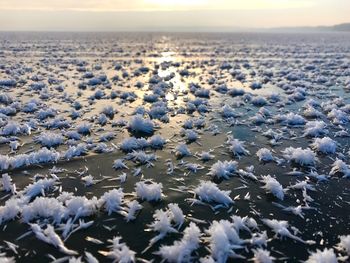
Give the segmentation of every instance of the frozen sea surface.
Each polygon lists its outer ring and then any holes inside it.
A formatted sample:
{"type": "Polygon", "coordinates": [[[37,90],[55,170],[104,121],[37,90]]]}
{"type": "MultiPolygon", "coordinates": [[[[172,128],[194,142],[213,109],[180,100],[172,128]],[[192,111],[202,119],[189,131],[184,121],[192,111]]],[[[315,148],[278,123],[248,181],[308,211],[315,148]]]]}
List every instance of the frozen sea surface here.
{"type": "Polygon", "coordinates": [[[20,262],[48,262],[58,260],[74,262],[87,262],[138,261],[205,262],[246,261],[252,259],[256,262],[296,262],[324,258],[327,262],[346,261],[350,251],[350,162],[349,154],[350,90],[350,34],[285,34],[251,33],[247,34],[85,33],[0,33],[0,225],[0,258],[20,262]]]}

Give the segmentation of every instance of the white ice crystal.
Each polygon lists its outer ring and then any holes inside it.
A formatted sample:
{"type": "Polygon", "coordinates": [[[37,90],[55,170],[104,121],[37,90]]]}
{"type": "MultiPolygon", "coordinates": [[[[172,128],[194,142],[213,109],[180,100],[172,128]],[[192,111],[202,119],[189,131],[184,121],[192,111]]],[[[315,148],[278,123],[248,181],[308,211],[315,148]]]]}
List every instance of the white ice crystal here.
{"type": "Polygon", "coordinates": [[[199,164],[195,163],[187,163],[183,166],[189,171],[195,173],[196,173],[200,170],[205,168],[199,164]]]}
{"type": "Polygon", "coordinates": [[[123,202],[124,194],[122,189],[120,187],[119,189],[115,189],[109,190],[110,191],[104,193],[98,201],[99,207],[103,207],[104,209],[108,211],[108,215],[110,215],[114,212],[116,212],[120,210],[123,202]]]}
{"type": "Polygon", "coordinates": [[[268,102],[264,97],[260,96],[255,96],[257,97],[252,98],[251,103],[256,106],[258,107],[266,105],[268,102]]]}
{"type": "Polygon", "coordinates": [[[259,161],[267,162],[275,160],[274,159],[270,150],[266,148],[263,148],[259,149],[256,153],[257,157],[258,155],[259,161]]]}
{"type": "Polygon", "coordinates": [[[334,154],[336,151],[337,145],[335,141],[328,137],[323,137],[325,138],[316,138],[312,144],[311,145],[312,148],[316,150],[325,154],[334,154]]]}
{"type": "MultiPolygon", "coordinates": [[[[14,263],[16,262],[14,257],[6,257],[5,253],[0,253],[0,262],[3,263],[14,263]]],[[[1,79],[0,81],[0,86],[1,84],[1,79]]]]}
{"type": "Polygon", "coordinates": [[[116,111],[113,107],[114,106],[108,105],[110,106],[106,106],[102,109],[102,113],[111,118],[113,117],[116,111]]]}
{"type": "Polygon", "coordinates": [[[199,154],[197,154],[197,157],[201,160],[205,162],[211,160],[215,158],[215,156],[209,152],[212,152],[210,151],[203,151],[199,154]]]}
{"type": "Polygon", "coordinates": [[[259,114],[257,114],[252,117],[248,119],[252,122],[252,123],[256,125],[260,125],[266,122],[266,121],[263,115],[259,114]]]}
{"type": "Polygon", "coordinates": [[[186,144],[182,143],[178,145],[177,145],[175,149],[175,155],[178,157],[182,157],[191,156],[192,154],[188,148],[186,144]]]}
{"type": "Polygon", "coordinates": [[[12,191],[13,193],[14,187],[12,183],[12,178],[6,173],[4,174],[2,174],[1,183],[2,183],[2,187],[4,191],[8,192],[12,191]]]}
{"type": "Polygon", "coordinates": [[[138,182],[135,184],[135,188],[136,192],[138,198],[148,201],[158,201],[162,199],[162,187],[163,189],[162,183],[146,182],[138,182]]]}
{"type": "Polygon", "coordinates": [[[332,168],[330,172],[330,175],[335,175],[336,173],[340,173],[344,175],[344,177],[350,177],[350,167],[343,161],[338,159],[332,164],[332,168]]]}
{"type": "Polygon", "coordinates": [[[157,156],[153,153],[149,153],[149,154],[143,151],[132,151],[132,152],[127,154],[126,159],[131,160],[136,163],[141,164],[147,164],[151,166],[153,165],[152,162],[153,160],[154,162],[157,158],[157,156]]]}
{"type": "Polygon", "coordinates": [[[226,142],[228,146],[230,152],[235,156],[248,155],[249,153],[249,151],[244,148],[244,142],[241,141],[237,139],[235,139],[231,136],[228,136],[228,138],[226,142]]]}
{"type": "MultiPolygon", "coordinates": [[[[233,226],[239,234],[240,230],[245,230],[249,232],[250,232],[250,230],[248,226],[245,224],[249,222],[249,221],[247,217],[243,217],[243,218],[239,216],[235,215],[234,214],[231,218],[233,222],[233,226]]],[[[255,226],[254,222],[253,225],[255,226]]]]}
{"type": "Polygon", "coordinates": [[[306,117],[313,118],[317,118],[322,116],[323,114],[312,106],[311,105],[307,105],[303,112],[303,115],[306,117]]]}
{"type": "Polygon", "coordinates": [[[279,199],[282,200],[284,199],[284,190],[282,185],[274,178],[269,175],[265,176],[262,176],[262,178],[261,182],[265,183],[263,184],[265,185],[261,188],[264,188],[267,192],[272,194],[279,199]]]}
{"type": "Polygon", "coordinates": [[[24,190],[25,195],[31,198],[32,198],[40,194],[44,194],[45,192],[46,191],[53,188],[53,187],[56,182],[56,180],[51,178],[52,179],[45,178],[38,180],[38,181],[28,185],[26,187],[24,190]]]}
{"type": "Polygon", "coordinates": [[[328,113],[327,117],[331,119],[332,120],[334,124],[346,124],[349,120],[349,116],[343,111],[339,109],[333,109],[328,113]]]}
{"type": "Polygon", "coordinates": [[[24,124],[22,125],[16,122],[12,121],[10,121],[0,130],[0,134],[5,136],[23,134],[30,134],[30,127],[26,124],[24,124]]]}
{"type": "MultiPolygon", "coordinates": [[[[43,148],[39,150],[28,155],[28,160],[29,164],[38,164],[43,163],[56,162],[59,160],[60,154],[54,150],[50,150],[46,148],[43,148]]],[[[19,167],[14,164],[12,164],[12,167],[19,167]]]]}
{"type": "Polygon", "coordinates": [[[17,83],[15,79],[0,79],[0,86],[7,86],[9,87],[16,86],[17,83]]]}
{"type": "Polygon", "coordinates": [[[92,144],[91,146],[93,147],[93,151],[97,153],[108,153],[113,151],[113,148],[108,146],[107,144],[100,142],[101,143],[92,144]]]}
{"type": "Polygon", "coordinates": [[[185,218],[183,212],[179,206],[175,203],[171,203],[169,204],[168,204],[170,216],[171,219],[175,224],[179,229],[183,224],[185,220],[185,218]]]}
{"type": "Polygon", "coordinates": [[[166,143],[166,141],[162,136],[158,135],[154,135],[148,139],[148,142],[151,148],[156,149],[162,149],[166,143]]]}
{"type": "Polygon", "coordinates": [[[227,206],[233,203],[233,201],[229,195],[230,195],[231,191],[226,191],[220,190],[216,184],[210,181],[201,181],[200,185],[194,190],[195,194],[198,196],[201,201],[208,202],[213,202],[220,203],[227,206]]]}
{"type": "Polygon", "coordinates": [[[252,259],[254,263],[271,263],[273,262],[275,258],[271,256],[270,257],[270,252],[268,250],[264,250],[264,249],[259,248],[257,249],[253,249],[254,254],[254,258],[252,259]]]}
{"type": "Polygon", "coordinates": [[[159,232],[159,234],[150,240],[150,244],[146,250],[148,249],[154,244],[165,237],[168,233],[177,233],[177,231],[171,224],[171,219],[166,211],[160,210],[156,210],[154,214],[153,215],[154,220],[149,226],[153,231],[158,232],[159,232]]]}
{"type": "Polygon", "coordinates": [[[209,243],[209,248],[212,258],[217,262],[227,262],[228,258],[232,257],[233,258],[237,258],[242,257],[238,255],[234,252],[234,249],[240,249],[243,242],[234,228],[232,223],[227,220],[221,220],[219,221],[213,221],[210,226],[205,232],[209,235],[208,239],[209,243]]]}
{"type": "Polygon", "coordinates": [[[63,204],[55,198],[39,197],[34,200],[34,201],[23,207],[22,216],[23,220],[27,223],[39,218],[51,219],[54,223],[60,223],[65,217],[65,208],[63,204]]]}
{"type": "Polygon", "coordinates": [[[1,170],[5,170],[9,169],[11,160],[11,157],[4,155],[0,155],[0,168],[1,170]]]}
{"type": "Polygon", "coordinates": [[[57,114],[57,110],[52,108],[49,108],[45,109],[40,109],[38,113],[37,112],[37,117],[41,120],[43,120],[49,117],[55,117],[57,114]]]}
{"type": "Polygon", "coordinates": [[[96,184],[96,179],[95,181],[94,177],[91,174],[81,177],[81,179],[87,187],[96,184]]]}
{"type": "Polygon", "coordinates": [[[266,137],[271,139],[277,142],[278,141],[282,139],[283,138],[283,134],[281,134],[281,133],[271,129],[268,129],[268,130],[262,133],[262,135],[266,136],[266,137]]]}
{"type": "Polygon", "coordinates": [[[100,142],[104,142],[111,141],[116,136],[114,132],[106,132],[104,133],[99,136],[99,140],[100,142]]]}
{"type": "Polygon", "coordinates": [[[44,231],[38,224],[33,224],[32,223],[31,228],[37,238],[41,240],[58,248],[61,252],[66,254],[69,255],[75,255],[79,254],[75,251],[67,249],[59,236],[56,233],[52,225],[47,225],[47,227],[44,231]]]}
{"type": "Polygon", "coordinates": [[[165,235],[166,233],[177,232],[176,229],[173,228],[171,224],[171,218],[167,212],[162,210],[156,210],[154,214],[153,213],[154,221],[150,226],[153,230],[158,232],[161,234],[165,235]]]}
{"type": "Polygon", "coordinates": [[[223,161],[223,162],[219,160],[211,166],[211,167],[208,174],[214,177],[227,179],[235,173],[237,169],[237,162],[235,161],[229,160],[231,161],[223,161]]]}
{"type": "Polygon", "coordinates": [[[289,226],[288,221],[284,221],[284,220],[279,221],[275,219],[262,219],[262,222],[272,229],[273,232],[275,232],[276,236],[281,238],[286,237],[290,238],[303,243],[308,243],[306,242],[300,238],[292,234],[288,229],[289,226]]]}
{"type": "Polygon", "coordinates": [[[290,189],[305,189],[313,191],[315,191],[315,187],[314,189],[313,185],[309,184],[308,181],[304,180],[305,181],[298,181],[294,184],[288,187],[290,189]]]}
{"type": "Polygon", "coordinates": [[[316,120],[317,121],[308,121],[305,126],[304,135],[304,136],[317,137],[328,133],[328,131],[326,128],[327,126],[325,122],[316,120]]]}
{"type": "Polygon", "coordinates": [[[69,160],[75,157],[82,156],[80,155],[84,155],[88,152],[87,145],[84,143],[79,143],[78,145],[72,146],[69,147],[68,150],[65,151],[63,155],[66,160],[69,160]]]}
{"type": "Polygon", "coordinates": [[[122,159],[117,159],[115,160],[114,160],[113,164],[113,168],[117,170],[120,169],[128,169],[128,168],[124,162],[124,160],[122,159]]]}
{"type": "Polygon", "coordinates": [[[334,249],[329,249],[325,248],[323,251],[319,250],[316,250],[316,252],[312,252],[309,257],[305,262],[306,263],[338,263],[338,261],[336,255],[333,250],[334,249]]]}
{"type": "Polygon", "coordinates": [[[127,203],[127,212],[125,215],[124,213],[125,219],[128,222],[136,219],[136,215],[137,211],[142,209],[142,204],[141,206],[137,200],[133,200],[133,201],[127,203]]]}
{"type": "Polygon", "coordinates": [[[84,122],[84,123],[79,124],[76,129],[78,130],[76,131],[80,134],[81,134],[85,135],[90,133],[91,131],[92,124],[84,122]]]}
{"type": "Polygon", "coordinates": [[[289,113],[285,115],[278,115],[275,117],[278,121],[282,122],[282,124],[294,126],[297,125],[304,125],[306,122],[306,120],[301,116],[292,112],[289,113]]]}
{"type": "Polygon", "coordinates": [[[237,115],[237,114],[233,108],[228,105],[224,105],[221,109],[221,113],[224,118],[229,118],[236,117],[237,115]]]}
{"type": "Polygon", "coordinates": [[[125,139],[120,143],[119,147],[122,151],[129,152],[133,150],[136,150],[143,149],[149,146],[149,144],[146,139],[142,138],[139,138],[131,137],[125,139]]]}
{"type": "Polygon", "coordinates": [[[66,216],[75,216],[75,218],[83,217],[93,215],[97,210],[98,201],[95,196],[91,199],[89,199],[84,196],[74,196],[69,199],[65,201],[66,211],[65,210],[66,216]]]}
{"type": "Polygon", "coordinates": [[[310,149],[309,148],[305,149],[299,148],[301,147],[296,148],[292,147],[289,147],[282,151],[283,155],[288,161],[292,161],[302,166],[311,166],[315,165],[316,161],[316,154],[310,149]]]}
{"type": "Polygon", "coordinates": [[[346,252],[349,257],[350,255],[350,235],[346,235],[346,236],[344,235],[339,237],[340,241],[337,246],[339,250],[346,252]]]}
{"type": "Polygon", "coordinates": [[[106,125],[108,121],[108,119],[106,115],[102,113],[100,114],[99,114],[96,120],[97,120],[98,124],[100,124],[102,126],[106,125]]]}
{"type": "Polygon", "coordinates": [[[189,129],[187,130],[185,130],[184,134],[186,138],[187,141],[189,142],[193,142],[198,140],[199,136],[197,132],[193,130],[189,129]]]}
{"type": "Polygon", "coordinates": [[[199,228],[192,222],[191,222],[188,227],[184,230],[184,234],[182,240],[176,241],[171,245],[164,246],[166,245],[161,246],[156,254],[160,255],[163,259],[169,262],[188,262],[192,261],[191,255],[194,250],[198,249],[200,243],[200,239],[201,233],[199,228]]]}
{"type": "Polygon", "coordinates": [[[151,120],[143,118],[144,117],[140,115],[136,115],[132,117],[128,124],[128,128],[133,132],[138,133],[152,134],[154,131],[154,124],[151,120]]]}
{"type": "Polygon", "coordinates": [[[12,199],[8,199],[5,203],[4,206],[0,206],[0,225],[5,222],[11,220],[15,219],[20,212],[21,212],[23,204],[22,200],[15,198],[10,198],[12,199]]]}
{"type": "Polygon", "coordinates": [[[260,247],[266,247],[267,245],[268,238],[267,233],[266,231],[262,231],[261,233],[253,233],[250,242],[252,245],[260,247]]]}

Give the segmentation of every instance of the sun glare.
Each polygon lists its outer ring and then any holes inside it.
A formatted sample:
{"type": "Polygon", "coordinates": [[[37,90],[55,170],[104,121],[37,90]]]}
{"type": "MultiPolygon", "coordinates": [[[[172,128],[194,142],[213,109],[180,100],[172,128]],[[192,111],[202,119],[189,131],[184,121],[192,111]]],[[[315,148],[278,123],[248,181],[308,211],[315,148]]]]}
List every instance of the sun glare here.
{"type": "Polygon", "coordinates": [[[208,4],[208,0],[145,0],[145,3],[161,7],[166,7],[183,6],[194,6],[199,5],[208,4]]]}

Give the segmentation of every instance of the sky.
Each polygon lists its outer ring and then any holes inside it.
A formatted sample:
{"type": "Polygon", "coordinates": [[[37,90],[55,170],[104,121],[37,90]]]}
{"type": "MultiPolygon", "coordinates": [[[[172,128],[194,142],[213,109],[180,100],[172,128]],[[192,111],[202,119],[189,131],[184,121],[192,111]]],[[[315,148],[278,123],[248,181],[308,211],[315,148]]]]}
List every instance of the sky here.
{"type": "Polygon", "coordinates": [[[222,29],[237,30],[251,28],[289,27],[306,26],[332,25],[341,23],[350,22],[350,0],[0,0],[0,31],[148,31],[167,30],[171,31],[211,29],[215,31],[222,29]]]}

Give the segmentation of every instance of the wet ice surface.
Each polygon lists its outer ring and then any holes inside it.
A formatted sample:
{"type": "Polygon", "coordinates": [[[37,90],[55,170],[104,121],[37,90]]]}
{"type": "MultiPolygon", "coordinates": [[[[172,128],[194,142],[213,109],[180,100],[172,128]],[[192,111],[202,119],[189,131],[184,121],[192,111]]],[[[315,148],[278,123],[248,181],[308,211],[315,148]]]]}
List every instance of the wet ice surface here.
{"type": "Polygon", "coordinates": [[[2,257],[13,258],[19,262],[46,262],[61,258],[81,257],[83,262],[108,261],[160,261],[164,258],[170,261],[217,261],[254,259],[258,262],[308,260],[345,260],[349,252],[350,178],[349,142],[350,34],[301,35],[285,34],[65,34],[1,33],[0,83],[1,184],[0,231],[2,257]]]}

